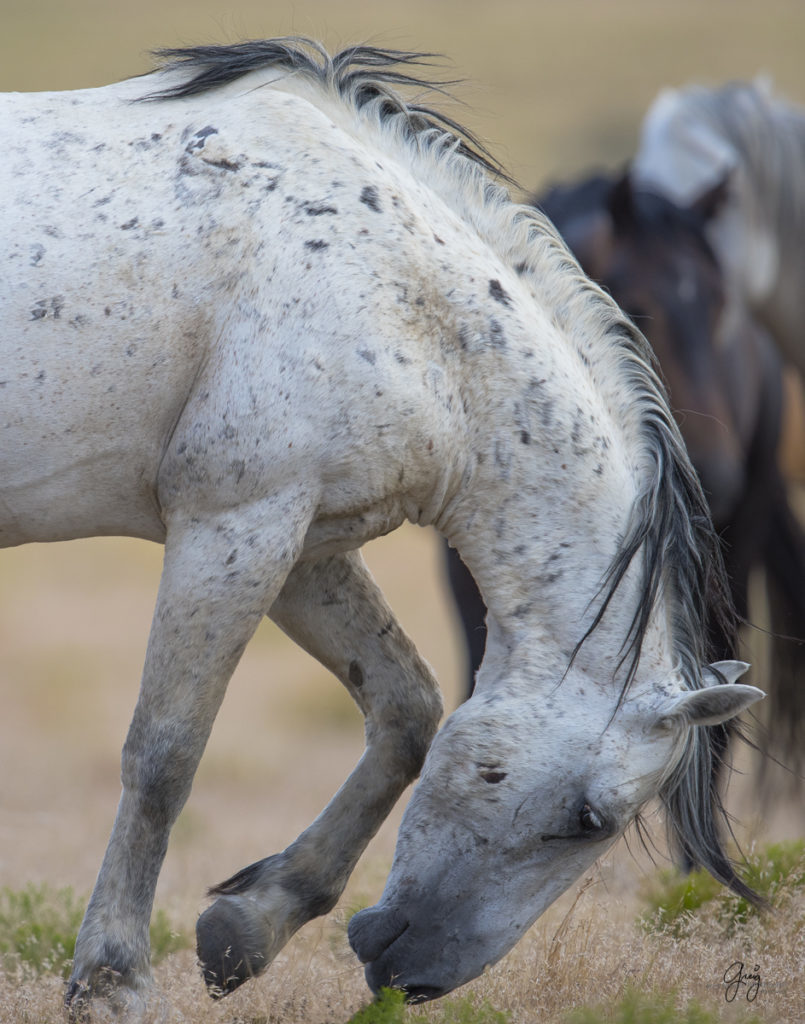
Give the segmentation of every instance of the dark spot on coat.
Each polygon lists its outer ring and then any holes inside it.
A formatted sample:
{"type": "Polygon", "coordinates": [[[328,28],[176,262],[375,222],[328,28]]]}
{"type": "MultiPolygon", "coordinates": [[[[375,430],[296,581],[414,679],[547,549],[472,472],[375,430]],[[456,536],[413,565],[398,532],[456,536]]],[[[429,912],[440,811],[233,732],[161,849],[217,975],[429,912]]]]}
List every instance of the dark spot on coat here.
{"type": "Polygon", "coordinates": [[[313,240],[309,240],[305,242],[305,247],[312,251],[317,251],[325,249],[329,247],[329,243],[321,239],[317,239],[313,240]]]}
{"type": "Polygon", "coordinates": [[[218,168],[219,169],[232,172],[238,171],[242,165],[236,161],[232,161],[225,158],[221,158],[216,160],[208,159],[202,157],[203,162],[209,166],[218,168]]]}
{"type": "Polygon", "coordinates": [[[360,664],[357,660],[352,660],[349,665],[348,674],[349,682],[356,688],[361,688],[364,684],[364,674],[360,664]]]}
{"type": "Polygon", "coordinates": [[[494,299],[502,304],[507,306],[511,305],[511,299],[497,279],[490,279],[489,284],[489,295],[494,299]]]}
{"type": "Polygon", "coordinates": [[[232,565],[236,560],[238,554],[237,549],[233,549],[228,556],[225,561],[225,565],[232,565]]]}
{"type": "Polygon", "coordinates": [[[40,244],[35,244],[31,246],[31,256],[30,265],[36,267],[41,263],[46,251],[44,246],[40,244]]]}
{"type": "Polygon", "coordinates": [[[214,134],[218,134],[218,129],[211,126],[206,126],[195,133],[191,141],[186,148],[187,153],[191,153],[200,150],[205,146],[206,138],[214,134]]]}
{"type": "Polygon", "coordinates": [[[489,340],[492,346],[496,348],[502,349],[506,347],[506,340],[502,325],[494,318],[490,320],[489,340]]]}
{"type": "Polygon", "coordinates": [[[328,214],[337,214],[338,212],[337,208],[331,204],[307,202],[303,204],[303,209],[307,215],[313,217],[328,214]]]}
{"type": "Polygon", "coordinates": [[[130,220],[120,226],[122,230],[129,230],[135,228],[138,224],[138,217],[136,216],[130,220]]]}
{"type": "Polygon", "coordinates": [[[162,138],[162,135],[158,133],[152,133],[149,138],[141,138],[135,139],[129,142],[129,146],[140,151],[147,151],[160,142],[162,138]]]}
{"type": "Polygon", "coordinates": [[[378,189],[374,186],[368,185],[362,189],[360,196],[360,202],[366,205],[375,212],[381,212],[378,189]]]}
{"type": "Polygon", "coordinates": [[[50,315],[54,319],[60,319],[62,311],[64,307],[64,300],[63,296],[55,296],[49,300],[41,299],[36,302],[34,307],[31,311],[31,320],[40,320],[50,315]]]}
{"type": "Polygon", "coordinates": [[[372,365],[376,364],[376,355],[374,351],[367,349],[358,349],[358,356],[372,365]]]}
{"type": "Polygon", "coordinates": [[[531,442],[531,435],[527,430],[523,429],[520,434],[520,439],[522,444],[529,445],[531,442]]]}

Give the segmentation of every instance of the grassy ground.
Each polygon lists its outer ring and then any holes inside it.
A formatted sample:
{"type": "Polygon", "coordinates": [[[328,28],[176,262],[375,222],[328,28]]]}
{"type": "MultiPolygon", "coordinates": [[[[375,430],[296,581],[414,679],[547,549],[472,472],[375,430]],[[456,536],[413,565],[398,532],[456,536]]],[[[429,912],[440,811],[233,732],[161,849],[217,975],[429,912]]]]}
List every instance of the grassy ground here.
{"type": "MultiPolygon", "coordinates": [[[[444,52],[455,62],[450,72],[471,80],[459,93],[467,105],[457,115],[486,139],[526,187],[602,164],[616,167],[630,154],[640,115],[660,86],[693,78],[709,81],[767,71],[793,97],[805,102],[805,5],[781,2],[618,0],[481,3],[477,0],[409,0],[405,4],[311,1],[304,4],[209,0],[138,0],[5,0],[0,38],[0,89],[70,88],[93,85],[145,70],[150,46],[295,32],[320,37],[331,46],[361,40],[444,52]]],[[[0,564],[0,885],[19,890],[29,882],[72,887],[82,897],[90,891],[117,801],[119,752],[134,702],[160,566],[160,549],[132,541],[104,540],[2,552],[0,564]]],[[[266,624],[252,643],[234,679],[188,805],[176,827],[156,900],[178,927],[191,931],[206,887],[250,861],[285,846],[315,815],[360,754],[362,733],[358,714],[323,671],[266,624]]],[[[617,997],[628,983],[697,998],[728,1021],[751,1009],[768,1023],[801,1021],[802,905],[795,901],[762,932],[757,924],[726,940],[704,923],[684,940],[648,936],[632,927],[641,906],[637,892],[651,865],[633,863],[623,845],[580,886],[547,914],[515,952],[469,990],[519,1021],[559,1022],[572,1007],[617,997]],[[720,978],[731,962],[761,960],[765,984],[755,1004],[726,1003],[720,978]]],[[[391,857],[399,810],[369,848],[336,914],[303,930],[264,978],[219,1006],[206,1000],[189,951],[171,955],[157,969],[166,1004],[153,1010],[155,1021],[344,1021],[368,998],[360,970],[348,950],[342,922],[348,908],[377,898],[391,857]]],[[[369,557],[394,606],[443,681],[448,706],[455,705],[463,666],[453,619],[445,602],[434,536],[411,528],[370,547],[369,557]]],[[[60,979],[49,976],[20,986],[0,978],[0,1023],[59,1020],[60,979]]],[[[801,810],[768,802],[762,809],[736,796],[749,836],[776,837],[802,834],[801,810]]]]}

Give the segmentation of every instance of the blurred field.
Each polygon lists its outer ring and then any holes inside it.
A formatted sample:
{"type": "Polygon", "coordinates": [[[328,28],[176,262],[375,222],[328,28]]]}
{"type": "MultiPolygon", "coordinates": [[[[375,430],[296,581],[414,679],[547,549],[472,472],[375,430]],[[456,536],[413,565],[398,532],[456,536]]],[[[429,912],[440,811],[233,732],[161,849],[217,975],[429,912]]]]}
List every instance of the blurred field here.
{"type": "MultiPolygon", "coordinates": [[[[303,3],[206,0],[3,0],[0,39],[0,89],[62,89],[97,85],[146,70],[153,47],[295,33],[317,37],[332,47],[358,41],[436,51],[452,58],[446,75],[469,80],[456,91],[466,106],[456,111],[528,189],[593,166],[620,166],[632,151],[641,114],[661,86],[693,79],[711,82],[765,72],[792,98],[805,103],[805,6],[799,2],[612,0],[497,0],[409,0],[404,4],[313,0],[303,3]]],[[[102,854],[118,795],[119,753],[136,696],[162,554],[156,546],[106,539],[1,552],[0,557],[0,887],[43,881],[89,893],[102,854]]],[[[321,808],[361,753],[362,731],[358,713],[325,672],[265,623],[237,671],[186,809],[175,830],[156,900],[188,929],[202,904],[204,888],[252,860],[286,846],[321,808]]],[[[573,894],[538,927],[522,951],[478,985],[499,1008],[520,1005],[513,989],[557,971],[557,949],[565,949],[578,984],[557,988],[570,1003],[541,1004],[540,1019],[558,1020],[563,1008],[600,997],[601,978],[633,976],[640,943],[628,937],[636,869],[621,845],[582,898],[586,925],[576,915],[557,948],[555,931],[573,903],[573,894]],[[594,960],[598,965],[595,983],[583,981],[594,960]]],[[[332,1019],[367,996],[342,934],[332,925],[313,923],[289,948],[266,981],[220,1010],[204,1002],[189,954],[167,966],[160,977],[169,988],[194,985],[188,1020],[259,1020],[271,1006],[271,1021],[332,1019]],[[298,1001],[314,967],[332,1001],[308,1017],[298,1001]],[[295,988],[282,1009],[284,977],[295,988]]],[[[370,546],[367,554],[393,606],[442,680],[448,709],[455,706],[464,666],[452,614],[445,600],[435,535],[410,528],[370,546]]],[[[392,852],[398,812],[370,848],[346,894],[344,906],[378,897],[392,852]]],[[[706,956],[701,942],[665,965],[677,980],[724,1003],[709,978],[722,952],[706,956]]],[[[747,799],[739,803],[750,834],[772,836],[802,834],[801,810],[767,804],[765,820],[747,799]]],[[[28,998],[35,1021],[59,997],[58,982],[43,982],[14,1004],[0,998],[0,1022],[20,1021],[28,998]]],[[[768,1005],[768,1021],[797,1020],[783,997],[768,1005]]],[[[661,961],[636,978],[662,978],[661,961]]],[[[175,1006],[164,1019],[181,1019],[175,1006]]]]}

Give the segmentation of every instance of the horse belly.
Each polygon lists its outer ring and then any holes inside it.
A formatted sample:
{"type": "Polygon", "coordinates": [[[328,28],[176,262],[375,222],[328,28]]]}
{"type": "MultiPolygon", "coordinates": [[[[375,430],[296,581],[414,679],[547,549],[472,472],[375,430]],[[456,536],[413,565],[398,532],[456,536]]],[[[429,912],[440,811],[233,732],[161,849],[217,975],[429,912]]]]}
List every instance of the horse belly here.
{"type": "Polygon", "coordinates": [[[39,347],[35,358],[24,358],[17,347],[3,357],[3,380],[0,389],[0,546],[100,535],[131,535],[159,541],[165,536],[155,491],[159,462],[192,374],[185,380],[161,359],[156,360],[140,336],[126,345],[133,352],[127,361],[134,364],[138,350],[152,363],[160,364],[175,387],[149,386],[149,375],[127,365],[112,348],[102,353],[93,347],[90,359],[66,358],[57,345],[39,347]]]}
{"type": "MultiPolygon", "coordinates": [[[[96,298],[74,283],[65,262],[51,261],[51,280],[35,288],[21,281],[11,295],[0,295],[5,318],[0,351],[0,546],[102,535],[129,535],[159,541],[165,536],[156,494],[157,478],[163,452],[192,385],[207,326],[200,314],[185,309],[172,315],[158,312],[159,286],[152,282],[150,301],[138,310],[135,291],[114,271],[98,281],[96,298]],[[31,316],[38,308],[34,295],[53,294],[44,316],[31,316]]],[[[79,250],[73,264],[82,264],[79,250]]]]}
{"type": "Polygon", "coordinates": [[[156,144],[165,128],[148,130],[149,111],[117,103],[102,105],[93,92],[83,93],[0,97],[0,126],[7,154],[0,168],[3,217],[0,227],[0,311],[0,546],[105,534],[131,535],[160,541],[165,535],[155,491],[160,459],[190,389],[210,326],[200,311],[202,283],[195,289],[186,226],[177,215],[169,158],[156,144]]]}

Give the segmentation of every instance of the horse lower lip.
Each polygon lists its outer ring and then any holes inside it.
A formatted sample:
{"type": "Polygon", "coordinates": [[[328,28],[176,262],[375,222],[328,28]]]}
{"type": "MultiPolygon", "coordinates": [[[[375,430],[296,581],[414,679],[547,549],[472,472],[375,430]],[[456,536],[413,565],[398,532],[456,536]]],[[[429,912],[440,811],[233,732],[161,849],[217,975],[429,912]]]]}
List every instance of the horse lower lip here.
{"type": "Polygon", "coordinates": [[[422,985],[424,986],[405,986],[404,990],[406,994],[406,998],[408,1002],[415,1003],[432,1000],[438,998],[444,994],[444,989],[440,987],[422,985]]]}

